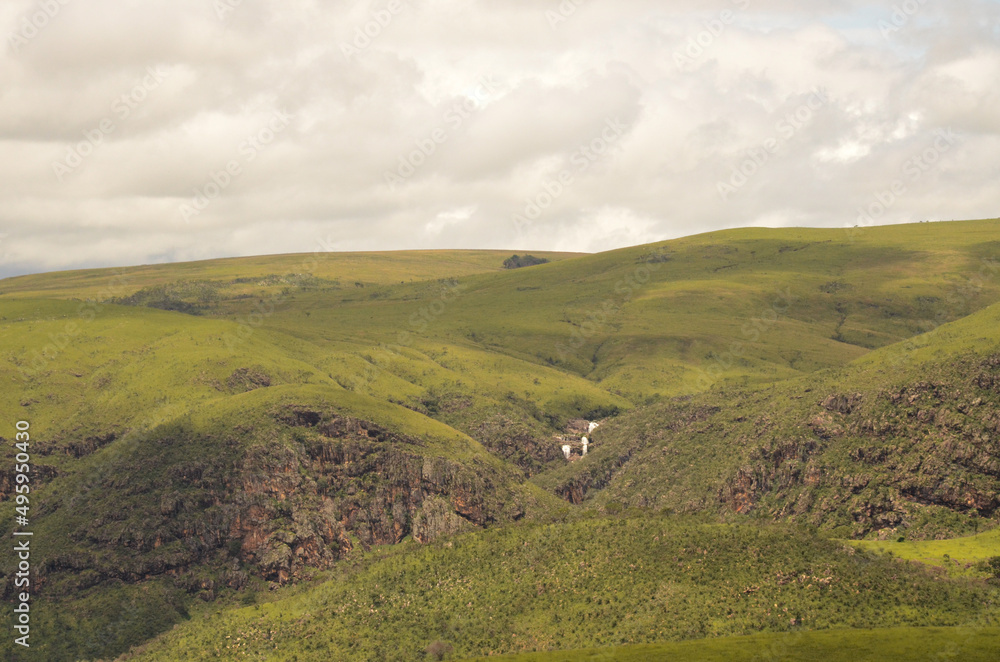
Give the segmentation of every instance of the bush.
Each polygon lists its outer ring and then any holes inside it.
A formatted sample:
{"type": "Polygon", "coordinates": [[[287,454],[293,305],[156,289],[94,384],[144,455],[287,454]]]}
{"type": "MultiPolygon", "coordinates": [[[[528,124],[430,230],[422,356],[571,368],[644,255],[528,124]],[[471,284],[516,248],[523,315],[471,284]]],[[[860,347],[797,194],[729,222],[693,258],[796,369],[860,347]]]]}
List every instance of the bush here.
{"type": "Polygon", "coordinates": [[[453,648],[450,644],[438,640],[431,643],[426,647],[425,651],[432,660],[444,660],[446,656],[452,652],[453,648]]]}
{"type": "Polygon", "coordinates": [[[540,258],[530,255],[519,256],[515,254],[511,257],[506,259],[503,264],[505,269],[514,269],[547,263],[550,261],[544,258],[540,258]]]}

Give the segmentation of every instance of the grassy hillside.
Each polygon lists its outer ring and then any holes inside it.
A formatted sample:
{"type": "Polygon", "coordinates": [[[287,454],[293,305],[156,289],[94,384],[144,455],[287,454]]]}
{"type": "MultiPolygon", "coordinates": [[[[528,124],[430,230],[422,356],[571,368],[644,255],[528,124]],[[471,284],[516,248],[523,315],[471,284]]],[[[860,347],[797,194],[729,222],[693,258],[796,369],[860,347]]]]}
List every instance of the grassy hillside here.
{"type": "MultiPolygon", "coordinates": [[[[31,558],[39,570],[49,612],[72,614],[81,634],[48,644],[52,660],[113,654],[153,634],[183,615],[192,596],[208,600],[232,591],[250,592],[307,578],[358,551],[411,539],[425,542],[474,527],[537,516],[553,507],[556,498],[526,485],[519,471],[490,455],[477,442],[444,425],[403,408],[389,409],[364,397],[323,386],[269,386],[215,400],[150,430],[131,432],[87,454],[51,464],[44,486],[34,483],[32,528],[39,543],[31,558]],[[89,633],[115,631],[122,616],[111,596],[128,595],[133,584],[144,584],[147,603],[160,617],[130,625],[132,638],[111,636],[94,642],[89,633]]],[[[3,521],[13,523],[12,480],[4,480],[6,502],[0,506],[3,521]]],[[[48,459],[66,447],[38,441],[34,448],[35,457],[48,459]]],[[[0,577],[10,587],[16,559],[5,555],[0,563],[0,577]]]]}
{"type": "Polygon", "coordinates": [[[769,381],[845,364],[873,348],[897,342],[1000,300],[997,221],[872,228],[856,236],[835,230],[743,230],[716,233],[595,255],[499,274],[482,274],[459,279],[450,289],[416,291],[405,286],[337,298],[335,306],[323,292],[304,293],[287,302],[287,315],[270,317],[264,325],[285,331],[294,320],[296,333],[320,341],[334,334],[398,345],[401,334],[483,349],[575,373],[637,404],[665,396],[699,392],[724,377],[769,381]],[[433,314],[434,298],[440,299],[439,314],[433,314]]]}
{"type": "Polygon", "coordinates": [[[951,575],[978,575],[987,574],[982,565],[984,561],[1000,556],[1000,528],[963,537],[940,540],[928,540],[908,541],[902,536],[903,540],[863,541],[854,541],[858,547],[874,551],[886,552],[902,559],[945,569],[951,575]]]}
{"type": "Polygon", "coordinates": [[[600,519],[548,525],[526,525],[467,535],[419,548],[398,548],[341,571],[319,585],[278,600],[188,621],[127,659],[140,660],[239,659],[273,655],[296,660],[361,659],[399,660],[434,659],[434,650],[449,650],[448,659],[506,652],[605,646],[745,634],[762,630],[781,632],[838,627],[881,627],[905,625],[957,625],[993,621],[994,611],[983,614],[983,605],[995,601],[994,590],[949,582],[793,529],[750,526],[703,525],[674,518],[643,517],[636,519],[600,519]]]}
{"type": "MultiPolygon", "coordinates": [[[[412,347],[381,355],[378,348],[360,344],[337,351],[291,335],[257,327],[243,337],[239,322],[146,308],[104,304],[80,314],[81,303],[52,300],[17,300],[0,303],[0,353],[8,359],[0,369],[0,379],[11,386],[0,392],[0,402],[9,411],[18,411],[57,445],[65,438],[95,444],[107,443],[129,432],[184,414],[192,407],[228,398],[256,387],[255,378],[271,386],[305,384],[330,387],[335,393],[354,392],[357,400],[374,396],[381,405],[370,408],[392,418],[394,411],[414,410],[458,422],[467,421],[466,430],[506,411],[515,412],[539,439],[556,424],[542,414],[565,418],[597,408],[627,407],[629,402],[605,392],[584,379],[547,367],[536,367],[506,356],[489,357],[481,349],[441,346],[412,347]],[[506,374],[505,388],[498,388],[496,374],[506,374]],[[469,366],[483,366],[477,373],[469,366]],[[365,388],[349,388],[361,382],[365,388]]],[[[59,453],[51,460],[58,464],[67,462],[59,453]]]]}
{"type": "Polygon", "coordinates": [[[1000,428],[1000,306],[993,306],[912,340],[876,351],[840,369],[822,372],[755,390],[733,385],[692,398],[663,403],[623,417],[597,431],[593,452],[584,460],[537,476],[537,484],[581,503],[592,497],[598,504],[665,508],[682,511],[748,512],[818,525],[842,537],[876,536],[895,540],[899,535],[935,538],[970,533],[996,525],[1000,495],[997,432],[1000,428]]]}
{"type": "MultiPolygon", "coordinates": [[[[476,358],[462,365],[463,374],[480,374],[493,383],[507,371],[487,364],[497,354],[572,372],[633,403],[701,391],[724,377],[768,382],[846,363],[876,348],[914,336],[1000,300],[1000,246],[997,220],[879,227],[857,230],[753,229],[719,232],[508,271],[496,261],[486,268],[483,254],[452,259],[467,268],[435,263],[431,254],[331,255],[283,277],[284,264],[270,266],[255,257],[244,268],[263,280],[220,288],[211,282],[238,278],[239,260],[159,268],[157,278],[136,278],[113,291],[95,292],[90,282],[111,282],[114,272],[19,278],[0,282],[5,297],[22,297],[35,292],[170,308],[239,321],[235,344],[252,331],[269,330],[306,340],[331,353],[367,356],[376,367],[402,350],[472,352],[476,358]],[[396,270],[418,273],[411,283],[396,270]],[[220,272],[211,278],[202,272],[210,268],[220,272]]],[[[368,389],[373,381],[330,361],[333,374],[357,389],[368,389]]]]}
{"type": "MultiPolygon", "coordinates": [[[[0,298],[69,298],[102,300],[114,297],[128,296],[140,291],[174,287],[200,285],[202,294],[215,292],[214,299],[253,294],[268,295],[290,286],[354,287],[355,283],[382,285],[456,277],[503,270],[503,261],[511,255],[509,251],[440,250],[334,253],[317,246],[317,252],[309,253],[232,258],[107,269],[90,269],[27,275],[0,280],[0,298]]],[[[576,253],[532,252],[535,256],[554,261],[582,255],[576,253]]],[[[193,288],[184,292],[196,297],[199,291],[193,288]]]]}
{"type": "Polygon", "coordinates": [[[802,631],[788,634],[764,634],[741,637],[728,637],[677,643],[640,646],[626,646],[575,651],[532,653],[474,658],[476,662],[625,662],[644,662],[650,660],[669,660],[673,662],[755,662],[761,660],[813,660],[827,662],[880,662],[887,660],[902,662],[923,662],[930,659],[958,659],[971,662],[987,662],[996,659],[996,637],[1000,636],[1000,628],[897,628],[870,630],[839,630],[815,632],[802,631]]]}
{"type": "MultiPolygon", "coordinates": [[[[436,640],[457,655],[600,646],[803,629],[959,625],[993,614],[994,590],[973,567],[946,579],[817,537],[866,538],[874,549],[942,565],[945,553],[965,564],[1000,554],[992,531],[969,542],[930,541],[994,528],[1000,504],[1000,302],[1000,221],[977,221],[854,230],[755,229],[720,232],[592,255],[532,253],[551,262],[504,270],[505,251],[443,251],[275,256],[29,276],[0,280],[0,408],[13,414],[0,424],[0,439],[11,440],[16,419],[32,422],[32,523],[38,545],[39,627],[63,635],[48,639],[47,660],[92,659],[116,655],[178,624],[145,654],[148,660],[233,654],[217,633],[242,637],[264,622],[277,638],[252,645],[300,658],[377,659],[398,650],[421,658],[436,640]],[[564,459],[560,448],[578,420],[602,420],[586,458],[564,459]],[[834,576],[812,563],[836,570],[846,583],[798,582],[834,576]],[[703,524],[659,515],[671,512],[698,516],[703,524]],[[685,563],[692,549],[717,551],[685,563]],[[775,522],[815,528],[773,528],[775,522]]],[[[0,521],[13,521],[13,447],[7,442],[0,467],[0,521]]],[[[12,596],[12,559],[1,557],[5,600],[12,596]]]]}

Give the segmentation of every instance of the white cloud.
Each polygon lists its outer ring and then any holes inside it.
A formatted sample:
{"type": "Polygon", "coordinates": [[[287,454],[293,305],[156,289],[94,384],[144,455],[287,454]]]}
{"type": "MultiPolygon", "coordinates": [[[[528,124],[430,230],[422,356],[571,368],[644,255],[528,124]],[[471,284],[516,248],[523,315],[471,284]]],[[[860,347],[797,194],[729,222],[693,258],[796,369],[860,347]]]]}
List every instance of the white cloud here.
{"type": "Polygon", "coordinates": [[[558,11],[558,1],[412,0],[386,22],[387,1],[314,0],[242,2],[220,20],[211,3],[198,0],[69,0],[43,27],[25,30],[39,6],[32,0],[11,0],[0,5],[0,35],[13,35],[0,58],[0,222],[2,273],[314,249],[318,238],[333,237],[340,250],[443,247],[595,250],[739,225],[849,225],[879,186],[888,185],[941,128],[953,130],[958,140],[886,214],[885,223],[911,219],[994,217],[1000,62],[1000,3],[982,0],[929,4],[888,33],[879,22],[892,20],[892,7],[853,0],[798,3],[787,0],[661,3],[650,0],[582,4],[554,27],[545,12],[558,11]],[[566,168],[574,177],[530,227],[517,227],[512,218],[566,168]],[[180,210],[234,160],[241,168],[202,212],[186,222],[180,210]],[[576,171],[573,157],[598,137],[609,119],[627,127],[608,152],[576,171]],[[716,188],[772,139],[776,147],[737,191],[723,202],[716,188]],[[277,111],[288,113],[291,122],[266,143],[250,147],[277,111]],[[60,181],[55,168],[73,151],[88,152],[60,181]],[[822,106],[796,120],[796,114],[817,90],[826,96],[822,106]],[[85,144],[107,118],[115,125],[96,146],[85,144]],[[675,54],[699,43],[689,67],[678,67],[675,54]],[[385,180],[407,162],[413,168],[396,187],[385,180]],[[142,84],[150,69],[170,73],[151,87],[142,84]],[[734,11],[721,30],[722,10],[734,11]],[[357,47],[359,29],[370,43],[357,47]],[[121,95],[130,97],[122,117],[121,95]]]}

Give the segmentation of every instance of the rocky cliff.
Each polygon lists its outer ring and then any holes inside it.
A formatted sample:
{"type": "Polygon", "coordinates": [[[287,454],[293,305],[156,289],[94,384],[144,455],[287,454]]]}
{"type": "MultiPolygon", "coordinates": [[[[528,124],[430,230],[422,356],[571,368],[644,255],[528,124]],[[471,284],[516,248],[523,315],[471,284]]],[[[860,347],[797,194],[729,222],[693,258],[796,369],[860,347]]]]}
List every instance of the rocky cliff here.
{"type": "MultiPolygon", "coordinates": [[[[221,586],[239,588],[256,577],[282,584],[331,565],[354,549],[397,543],[408,537],[424,542],[461,530],[524,517],[527,506],[519,472],[490,459],[485,452],[469,457],[449,457],[420,437],[394,432],[369,421],[339,413],[335,407],[281,405],[252,423],[241,421],[228,432],[206,431],[182,421],[119,441],[100,461],[53,483],[38,504],[39,536],[56,530],[63,544],[39,550],[36,580],[43,591],[59,595],[107,581],[137,582],[162,576],[173,578],[177,585],[210,600],[221,586]]],[[[6,568],[5,594],[13,590],[11,570],[6,568]]]]}

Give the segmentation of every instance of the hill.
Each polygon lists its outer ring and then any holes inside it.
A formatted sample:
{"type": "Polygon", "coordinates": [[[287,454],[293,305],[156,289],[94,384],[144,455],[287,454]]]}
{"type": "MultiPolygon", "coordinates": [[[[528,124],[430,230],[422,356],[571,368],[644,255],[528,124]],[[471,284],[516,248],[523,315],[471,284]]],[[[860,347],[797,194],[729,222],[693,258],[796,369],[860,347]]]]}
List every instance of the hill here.
{"type": "Polygon", "coordinates": [[[846,366],[754,390],[732,385],[691,398],[663,403],[623,417],[600,429],[589,457],[536,478],[537,483],[580,503],[591,497],[598,503],[672,509],[683,512],[758,513],[771,518],[812,524],[842,537],[949,537],[995,525],[1000,496],[997,436],[1000,404],[1000,306],[996,305],[906,342],[877,350],[846,366]]]}
{"type": "Polygon", "coordinates": [[[936,579],[917,570],[791,529],[740,525],[705,525],[679,519],[646,516],[515,527],[465,535],[423,547],[396,549],[359,563],[322,583],[283,598],[188,621],[127,660],[242,659],[280,650],[285,659],[318,660],[359,658],[393,660],[434,659],[434,650],[448,650],[450,659],[503,652],[620,645],[743,634],[763,630],[785,632],[836,627],[882,627],[921,624],[953,625],[992,622],[981,606],[994,598],[992,592],[936,579]]]}
{"type": "Polygon", "coordinates": [[[956,657],[971,662],[986,662],[996,658],[995,638],[1000,632],[995,628],[889,628],[870,630],[851,629],[783,634],[763,634],[741,637],[729,637],[668,644],[626,646],[575,651],[533,653],[475,658],[475,662],[641,662],[648,660],[670,660],[674,662],[749,662],[770,658],[843,662],[881,662],[886,659],[901,662],[922,662],[935,656],[956,657]]]}
{"type": "MultiPolygon", "coordinates": [[[[27,275],[3,279],[0,283],[0,298],[73,298],[102,300],[160,287],[181,289],[183,293],[197,296],[197,291],[184,291],[199,284],[204,292],[214,292],[213,300],[240,297],[247,294],[269,296],[287,287],[326,287],[332,290],[342,285],[352,287],[357,283],[368,285],[386,285],[464,276],[501,270],[509,252],[480,250],[429,250],[333,253],[323,242],[318,242],[316,251],[309,253],[230,258],[105,269],[88,269],[27,275]]],[[[542,252],[537,254],[544,259],[556,261],[583,254],[542,252]]]]}
{"type": "MultiPolygon", "coordinates": [[[[732,230],[591,255],[531,253],[549,262],[505,270],[506,251],[451,251],[275,256],[25,276],[0,281],[0,408],[15,413],[0,429],[4,442],[13,440],[16,419],[29,420],[33,434],[31,501],[40,628],[63,635],[48,640],[47,660],[97,659],[118,655],[181,623],[143,655],[232,653],[211,638],[219,628],[249,627],[263,603],[281,606],[264,614],[281,638],[281,655],[331,652],[362,660],[380,650],[361,609],[337,627],[306,615],[334,600],[367,598],[392,575],[401,603],[423,604],[422,611],[393,610],[385,622],[414,656],[436,641],[419,633],[439,631],[454,656],[745,634],[801,627],[761,617],[765,602],[800,609],[805,628],[958,625],[991,616],[996,591],[974,567],[947,580],[825,539],[916,540],[950,537],[995,527],[1000,494],[996,441],[1000,372],[1000,222],[994,220],[845,230],[732,230]],[[813,557],[883,594],[808,601],[777,573],[799,566],[822,578],[813,557]],[[443,602],[407,578],[478,576],[473,593],[494,596],[495,611],[470,613],[468,586],[443,602]],[[725,552],[696,577],[650,569],[691,552],[679,534],[725,552]],[[577,577],[586,594],[574,594],[551,578],[581,569],[578,547],[601,562],[600,577],[577,577]],[[602,626],[585,629],[550,620],[554,604],[588,623],[599,616],[602,626]],[[721,612],[727,576],[755,588],[721,612]],[[617,563],[644,558],[646,575],[621,574],[617,563]],[[589,421],[600,421],[585,458],[578,441],[589,421]],[[670,609],[651,612],[644,596],[663,594],[670,609]],[[646,534],[673,542],[659,551],[647,547],[646,534]],[[511,579],[485,571],[513,562],[511,579]],[[526,543],[545,549],[542,559],[522,554],[526,543]],[[307,634],[315,649],[292,643],[307,634]],[[632,619],[652,628],[641,637],[632,619]]],[[[14,515],[13,446],[7,442],[0,471],[0,516],[9,535],[14,515]]],[[[5,600],[13,598],[13,559],[0,558],[5,600]]],[[[916,547],[902,556],[940,559],[943,553],[916,547]]],[[[969,561],[990,557],[988,542],[969,561]]]]}

